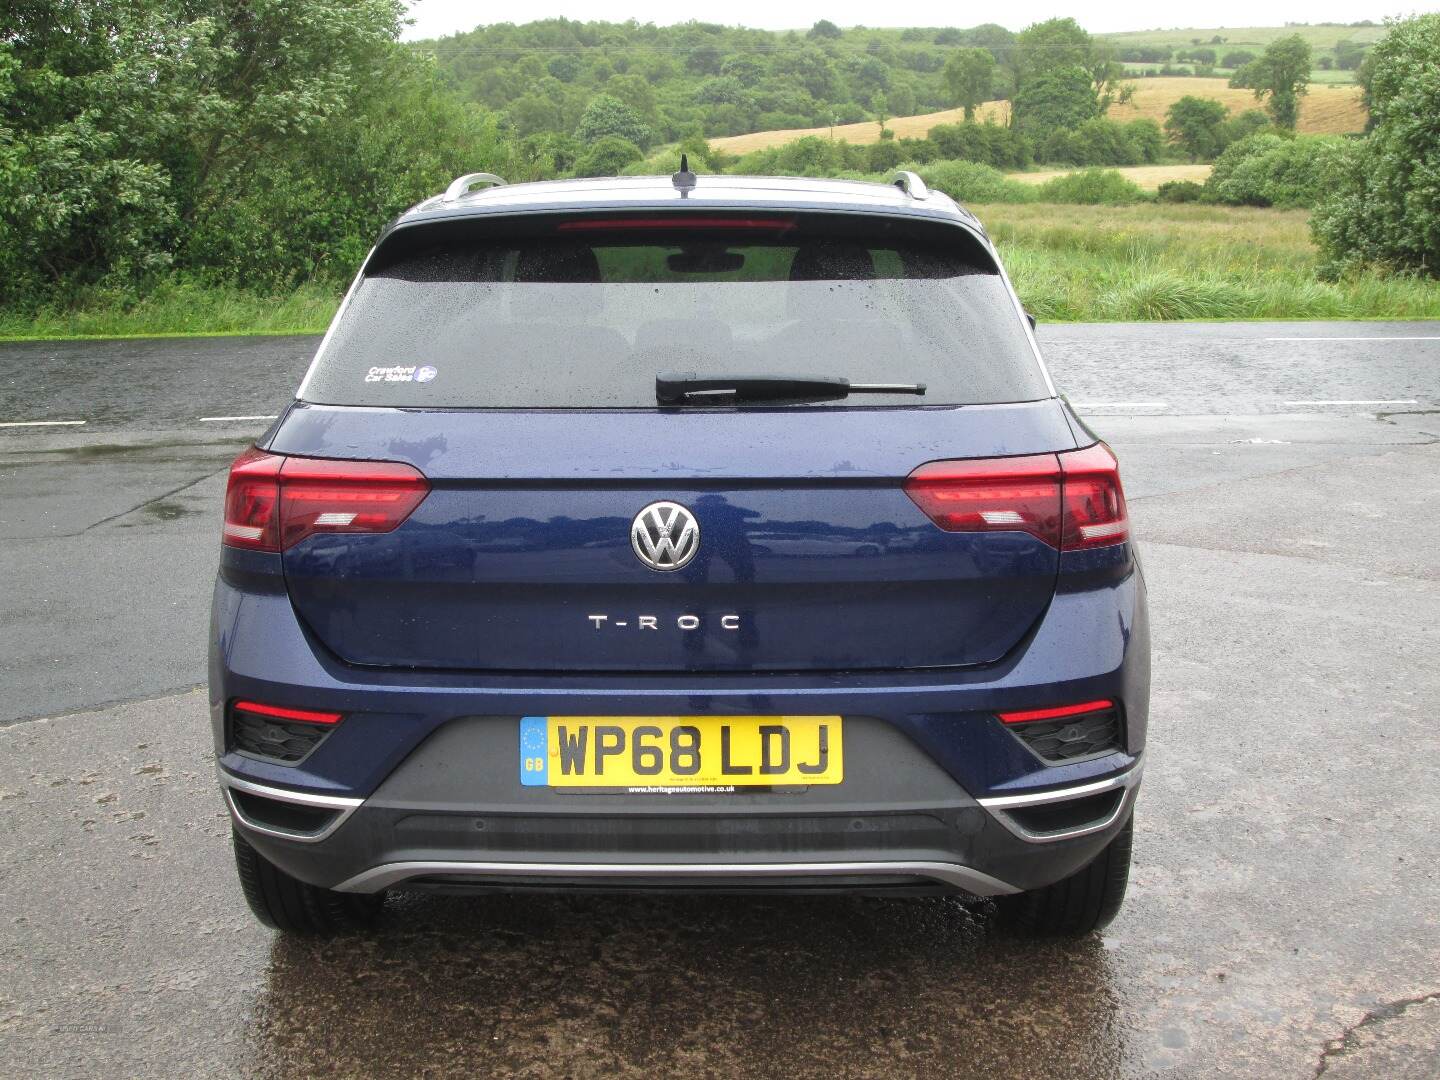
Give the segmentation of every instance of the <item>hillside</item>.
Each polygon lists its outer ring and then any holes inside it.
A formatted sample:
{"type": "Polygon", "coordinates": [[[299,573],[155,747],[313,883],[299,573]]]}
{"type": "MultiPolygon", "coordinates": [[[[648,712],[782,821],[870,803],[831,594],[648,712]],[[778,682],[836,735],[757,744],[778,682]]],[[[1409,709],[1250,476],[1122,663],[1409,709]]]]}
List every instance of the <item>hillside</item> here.
{"type": "MultiPolygon", "coordinates": [[[[1229,88],[1226,79],[1191,77],[1136,79],[1136,92],[1130,105],[1113,105],[1107,115],[1121,122],[1147,117],[1163,124],[1168,107],[1185,95],[1219,99],[1233,114],[1260,106],[1250,90],[1229,88]]],[[[1333,134],[1363,131],[1366,117],[1358,86],[1313,86],[1301,105],[1298,131],[1309,134],[1333,134]]],[[[710,140],[712,146],[737,155],[782,144],[807,136],[830,137],[832,129],[827,127],[770,130],[710,140]]],[[[886,124],[899,138],[922,137],[935,125],[957,123],[964,119],[961,110],[956,109],[890,119],[886,124]]],[[[866,146],[879,140],[879,125],[873,121],[833,127],[834,139],[866,146]]],[[[1008,102],[992,101],[981,107],[978,117],[1004,123],[1008,118],[1008,102]]]]}
{"type": "Polygon", "coordinates": [[[1315,50],[1330,50],[1341,40],[1370,45],[1384,35],[1385,27],[1377,23],[1369,26],[1351,26],[1332,24],[1275,27],[1203,28],[1184,28],[1099,34],[1095,36],[1116,46],[1154,47],[1184,50],[1198,45],[1217,48],[1261,50],[1276,39],[1298,34],[1315,50]]]}

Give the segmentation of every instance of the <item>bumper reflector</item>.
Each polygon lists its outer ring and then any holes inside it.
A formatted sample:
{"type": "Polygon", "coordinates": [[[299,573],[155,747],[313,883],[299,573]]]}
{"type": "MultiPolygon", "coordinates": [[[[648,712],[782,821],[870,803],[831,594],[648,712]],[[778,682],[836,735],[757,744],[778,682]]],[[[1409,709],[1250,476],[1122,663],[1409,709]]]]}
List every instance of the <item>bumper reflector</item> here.
{"type": "Polygon", "coordinates": [[[1001,720],[1007,724],[1018,724],[1081,715],[1113,708],[1114,704],[1111,700],[1102,699],[1077,704],[1028,710],[1003,712],[997,714],[1001,720]]]}

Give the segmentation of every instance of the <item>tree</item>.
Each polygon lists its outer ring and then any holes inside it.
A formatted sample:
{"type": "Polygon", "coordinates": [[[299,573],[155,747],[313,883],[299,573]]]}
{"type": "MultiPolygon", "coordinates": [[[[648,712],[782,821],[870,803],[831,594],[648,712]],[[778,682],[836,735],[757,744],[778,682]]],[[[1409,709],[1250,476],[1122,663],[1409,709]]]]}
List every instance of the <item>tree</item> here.
{"type": "Polygon", "coordinates": [[[1440,53],[1440,14],[1429,14],[1389,23],[1389,33],[1369,51],[1366,64],[1373,128],[1363,142],[1353,147],[1327,186],[1332,193],[1316,208],[1311,227],[1332,272],[1366,264],[1440,277],[1440,198],[1440,130],[1433,120],[1440,115],[1440,68],[1434,61],[1440,53]]]}
{"type": "Polygon", "coordinates": [[[1090,76],[1100,112],[1105,113],[1114,102],[1117,93],[1118,81],[1124,74],[1124,66],[1113,59],[1113,51],[1107,43],[1095,42],[1084,66],[1090,76]]]}
{"type": "Polygon", "coordinates": [[[1335,66],[1342,70],[1354,70],[1360,67],[1366,54],[1365,46],[1346,40],[1336,42],[1334,49],[1335,59],[1335,66]]]}
{"type": "Polygon", "coordinates": [[[634,110],[614,96],[601,93],[590,100],[575,131],[575,136],[583,143],[591,143],[608,135],[617,135],[644,150],[652,141],[651,132],[634,110]]]}
{"type": "Polygon", "coordinates": [[[1072,18],[1054,18],[1029,26],[1017,36],[1016,49],[1022,74],[1034,74],[1073,66],[1088,67],[1092,59],[1093,43],[1091,36],[1072,18]]]}
{"type": "Polygon", "coordinates": [[[1220,61],[1220,66],[1231,69],[1238,69],[1253,61],[1255,57],[1254,53],[1244,50],[1235,50],[1224,54],[1220,61]]]}
{"type": "Polygon", "coordinates": [[[384,221],[468,168],[508,168],[510,151],[495,116],[442,92],[432,61],[397,43],[404,6],[394,0],[156,0],[111,5],[91,0],[34,0],[9,6],[0,40],[0,303],[33,303],[97,281],[131,287],[170,265],[211,278],[262,286],[348,274],[384,221]]]}
{"type": "Polygon", "coordinates": [[[1311,70],[1311,48],[1299,34],[1278,39],[1269,45],[1261,57],[1239,69],[1231,79],[1231,86],[1253,89],[1257,99],[1263,101],[1275,125],[1281,129],[1294,131],[1298,117],[1299,98],[1306,94],[1311,70]]]}
{"type": "Polygon", "coordinates": [[[974,119],[975,110],[978,105],[990,99],[995,68],[995,60],[989,50],[980,48],[960,48],[953,51],[944,68],[944,78],[952,100],[964,110],[964,119],[968,122],[974,119]]]}
{"type": "Polygon", "coordinates": [[[1072,18],[1056,18],[1029,26],[1017,36],[1012,62],[1014,85],[1012,123],[1040,139],[1055,126],[1073,127],[1104,110],[1110,104],[1109,87],[1120,67],[1112,61],[1108,47],[1100,46],[1072,18]]]}
{"type": "Polygon", "coordinates": [[[1170,141],[1182,148],[1193,161],[1212,157],[1218,152],[1219,132],[1228,114],[1224,105],[1217,100],[1187,95],[1178,100],[1168,108],[1164,127],[1170,141]]]}
{"type": "Polygon", "coordinates": [[[837,25],[829,20],[819,19],[807,33],[807,37],[814,39],[825,39],[834,40],[842,37],[843,33],[837,25]]]}
{"type": "Polygon", "coordinates": [[[1083,67],[1071,66],[1028,76],[1013,100],[1013,122],[1020,132],[1038,140],[1056,128],[1074,129],[1085,121],[1100,114],[1099,103],[1089,74],[1083,67]]]}

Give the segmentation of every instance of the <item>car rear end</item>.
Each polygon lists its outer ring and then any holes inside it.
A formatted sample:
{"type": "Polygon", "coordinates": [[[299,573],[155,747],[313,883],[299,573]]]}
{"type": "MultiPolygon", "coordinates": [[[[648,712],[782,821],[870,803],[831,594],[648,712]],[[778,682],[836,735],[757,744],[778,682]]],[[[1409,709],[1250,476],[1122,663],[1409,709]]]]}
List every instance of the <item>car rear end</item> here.
{"type": "Polygon", "coordinates": [[[221,779],[247,859],[329,897],[376,895],[391,887],[951,891],[974,896],[1032,896],[1083,871],[1127,835],[1144,745],[1149,673],[1144,594],[1114,458],[1054,395],[1019,305],[982,230],[950,201],[871,185],[767,181],[680,194],[653,180],[605,187],[530,185],[424,208],[393,225],[371,254],[291,407],[231,471],[212,633],[211,703],[221,779]],[[848,379],[849,396],[702,391],[660,404],[657,375],[848,379]],[[873,383],[913,388],[859,395],[873,383]]]}

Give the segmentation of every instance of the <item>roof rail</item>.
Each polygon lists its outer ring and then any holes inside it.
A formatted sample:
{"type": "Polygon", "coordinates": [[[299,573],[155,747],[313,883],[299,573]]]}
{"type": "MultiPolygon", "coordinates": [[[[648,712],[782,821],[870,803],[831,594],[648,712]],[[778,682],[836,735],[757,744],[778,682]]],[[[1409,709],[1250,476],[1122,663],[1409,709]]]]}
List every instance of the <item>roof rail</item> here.
{"type": "Polygon", "coordinates": [[[442,196],[442,201],[448,203],[456,201],[469,192],[472,186],[482,183],[491,186],[503,186],[507,184],[506,180],[499,176],[488,172],[477,172],[460,176],[449,185],[442,196]]]}
{"type": "Polygon", "coordinates": [[[929,197],[929,189],[923,180],[914,172],[901,170],[897,172],[891,183],[912,198],[918,200],[923,200],[929,197]]]}

